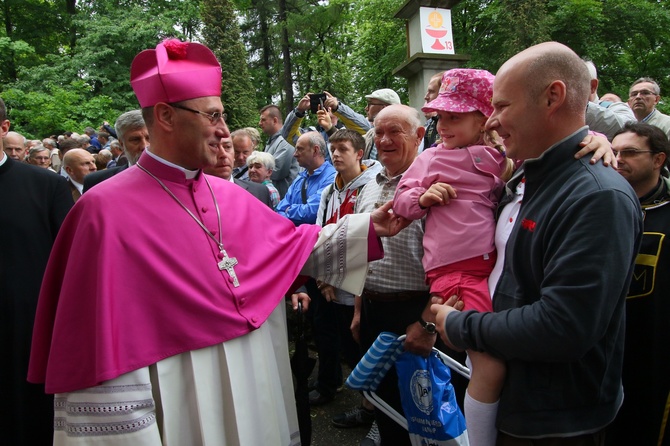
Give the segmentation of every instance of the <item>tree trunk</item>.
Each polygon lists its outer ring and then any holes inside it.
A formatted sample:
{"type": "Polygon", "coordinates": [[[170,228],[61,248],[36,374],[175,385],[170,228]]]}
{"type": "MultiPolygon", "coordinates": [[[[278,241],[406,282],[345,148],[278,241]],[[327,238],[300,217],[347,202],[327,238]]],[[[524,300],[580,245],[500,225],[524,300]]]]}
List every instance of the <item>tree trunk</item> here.
{"type": "Polygon", "coordinates": [[[70,31],[69,30],[70,37],[69,41],[70,49],[70,54],[72,55],[74,54],[74,50],[76,43],[77,38],[76,29],[74,24],[72,20],[76,13],[76,0],[65,0],[67,14],[70,16],[70,25],[69,23],[70,31]]]}
{"type": "MultiPolygon", "coordinates": [[[[5,0],[2,5],[4,17],[4,22],[7,37],[12,41],[13,31],[13,26],[11,10],[9,2],[5,0]]],[[[17,79],[17,73],[15,61],[15,55],[13,49],[9,57],[6,68],[9,79],[13,81],[17,79]]]]}
{"type": "Polygon", "coordinates": [[[272,98],[270,80],[272,79],[272,75],[270,63],[271,47],[269,34],[268,17],[268,10],[264,2],[257,0],[252,0],[252,7],[255,8],[258,13],[258,18],[260,29],[260,36],[262,52],[262,65],[265,71],[266,75],[262,80],[263,83],[261,91],[265,96],[264,104],[268,104],[272,103],[272,98]]]}
{"type": "Polygon", "coordinates": [[[279,21],[281,28],[281,43],[283,59],[283,67],[284,79],[283,79],[285,94],[285,115],[289,113],[293,108],[294,101],[293,86],[292,71],[291,62],[289,41],[287,25],[286,0],[279,0],[279,21]]]}

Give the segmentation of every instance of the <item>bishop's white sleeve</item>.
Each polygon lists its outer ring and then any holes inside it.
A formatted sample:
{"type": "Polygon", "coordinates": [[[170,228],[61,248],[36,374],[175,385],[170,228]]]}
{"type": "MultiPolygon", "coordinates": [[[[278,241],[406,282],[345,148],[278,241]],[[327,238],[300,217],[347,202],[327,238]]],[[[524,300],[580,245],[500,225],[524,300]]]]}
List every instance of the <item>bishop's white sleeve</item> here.
{"type": "Polygon", "coordinates": [[[360,295],[364,287],[368,266],[368,256],[369,236],[375,237],[374,231],[371,231],[370,214],[351,214],[341,218],[338,222],[324,226],[310,256],[301,271],[302,275],[310,276],[323,281],[335,287],[356,295],[360,295]]]}

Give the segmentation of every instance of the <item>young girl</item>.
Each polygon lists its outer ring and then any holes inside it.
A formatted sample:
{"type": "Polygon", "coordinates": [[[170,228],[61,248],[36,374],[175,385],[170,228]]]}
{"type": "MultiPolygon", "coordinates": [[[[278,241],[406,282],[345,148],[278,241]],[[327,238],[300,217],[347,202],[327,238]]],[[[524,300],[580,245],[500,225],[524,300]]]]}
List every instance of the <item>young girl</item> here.
{"type": "MultiPolygon", "coordinates": [[[[426,216],[423,244],[424,250],[423,264],[432,295],[440,296],[445,302],[451,295],[457,295],[464,305],[464,310],[492,311],[491,299],[488,289],[488,277],[497,261],[494,243],[495,223],[494,213],[505,183],[513,171],[513,163],[506,158],[501,145],[494,146],[494,135],[487,135],[484,126],[493,109],[491,103],[494,76],[486,70],[464,69],[453,69],[444,73],[438,97],[423,107],[422,112],[436,112],[438,116],[437,131],[441,140],[440,144],[421,153],[401,179],[394,198],[393,212],[412,220],[426,216]],[[448,186],[453,187],[458,195],[457,199],[449,201],[448,186]]],[[[495,444],[497,433],[495,426],[497,405],[505,374],[504,362],[485,353],[468,351],[472,367],[471,377],[465,398],[464,410],[471,446],[486,446],[495,444]]]]}

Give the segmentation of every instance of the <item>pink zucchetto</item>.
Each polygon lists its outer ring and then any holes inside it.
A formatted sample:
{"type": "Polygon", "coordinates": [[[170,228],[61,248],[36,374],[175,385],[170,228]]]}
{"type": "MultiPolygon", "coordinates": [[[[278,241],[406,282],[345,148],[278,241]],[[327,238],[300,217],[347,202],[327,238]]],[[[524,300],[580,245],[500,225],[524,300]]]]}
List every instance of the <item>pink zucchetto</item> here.
{"type": "Polygon", "coordinates": [[[172,103],[201,97],[214,96],[221,96],[221,66],[212,51],[202,44],[185,42],[175,39],[169,39],[158,44],[155,50],[144,50],[135,57],[131,66],[131,85],[142,108],[154,106],[158,102],[172,103]]]}

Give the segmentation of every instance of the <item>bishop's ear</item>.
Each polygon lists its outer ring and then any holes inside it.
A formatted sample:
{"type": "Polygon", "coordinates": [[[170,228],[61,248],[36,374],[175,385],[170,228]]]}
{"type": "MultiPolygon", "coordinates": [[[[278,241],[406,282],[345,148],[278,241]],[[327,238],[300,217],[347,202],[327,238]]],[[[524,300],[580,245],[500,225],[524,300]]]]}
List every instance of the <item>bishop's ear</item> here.
{"type": "Polygon", "coordinates": [[[152,115],[154,120],[154,124],[159,126],[167,131],[173,127],[176,112],[175,108],[164,102],[159,102],[153,106],[153,111],[152,115]]]}

